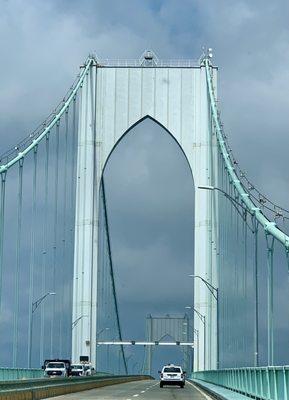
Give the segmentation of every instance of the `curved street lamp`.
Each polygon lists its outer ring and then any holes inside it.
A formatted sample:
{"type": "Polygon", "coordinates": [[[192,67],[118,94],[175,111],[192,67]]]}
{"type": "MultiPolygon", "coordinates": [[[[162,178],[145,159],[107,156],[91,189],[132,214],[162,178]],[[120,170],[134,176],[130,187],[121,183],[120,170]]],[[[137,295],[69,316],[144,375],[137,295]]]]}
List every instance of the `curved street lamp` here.
{"type": "Polygon", "coordinates": [[[217,369],[219,369],[219,289],[211,284],[205,279],[202,277],[198,275],[196,275],[190,274],[189,277],[196,278],[200,279],[206,286],[215,299],[217,304],[217,369]]]}
{"type": "Polygon", "coordinates": [[[56,295],[56,293],[52,292],[47,292],[47,293],[39,298],[34,302],[32,302],[31,309],[31,314],[29,331],[29,335],[28,352],[28,368],[31,368],[31,364],[32,348],[32,342],[33,322],[33,315],[36,310],[45,299],[47,297],[51,295],[56,295]]]}
{"type": "Polygon", "coordinates": [[[74,329],[74,328],[82,318],[88,317],[88,315],[81,315],[81,316],[76,319],[76,320],[72,322],[72,329],[74,329]]]}
{"type": "Polygon", "coordinates": [[[187,306],[184,308],[189,309],[190,309],[197,314],[203,324],[204,328],[204,369],[206,369],[206,316],[202,314],[192,306],[187,306]]]}

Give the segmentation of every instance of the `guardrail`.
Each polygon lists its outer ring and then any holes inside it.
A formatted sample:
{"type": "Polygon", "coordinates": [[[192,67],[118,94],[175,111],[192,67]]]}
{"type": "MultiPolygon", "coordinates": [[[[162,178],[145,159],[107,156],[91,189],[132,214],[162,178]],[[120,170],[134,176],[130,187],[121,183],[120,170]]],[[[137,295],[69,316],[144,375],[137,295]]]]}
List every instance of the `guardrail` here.
{"type": "Polygon", "coordinates": [[[1,367],[0,370],[0,381],[6,381],[22,379],[24,379],[43,378],[43,370],[41,369],[18,368],[5,368],[1,367]]]}
{"type": "Polygon", "coordinates": [[[152,379],[150,376],[126,375],[122,376],[104,375],[102,376],[76,377],[62,378],[52,378],[32,379],[0,382],[0,399],[11,400],[21,399],[22,400],[35,400],[62,395],[64,394],[82,391],[105,386],[123,383],[137,380],[152,379]]]}
{"type": "MultiPolygon", "coordinates": [[[[0,385],[2,381],[20,380],[40,378],[44,378],[44,374],[43,369],[32,368],[10,368],[0,367],[0,385]]],[[[101,376],[110,375],[109,373],[101,372],[97,372],[93,375],[96,376],[101,376]]]]}
{"type": "Polygon", "coordinates": [[[289,366],[272,366],[268,367],[248,368],[229,369],[208,371],[200,371],[192,373],[192,380],[196,379],[207,383],[211,383],[220,386],[259,400],[289,400],[289,366]]]}

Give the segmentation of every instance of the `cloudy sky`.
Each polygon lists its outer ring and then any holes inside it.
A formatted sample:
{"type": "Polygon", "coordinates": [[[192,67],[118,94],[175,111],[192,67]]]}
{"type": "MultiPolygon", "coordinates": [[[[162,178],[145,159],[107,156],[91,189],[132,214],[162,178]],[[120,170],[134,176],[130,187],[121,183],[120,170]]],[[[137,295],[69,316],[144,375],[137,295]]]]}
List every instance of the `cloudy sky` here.
{"type": "MultiPolygon", "coordinates": [[[[289,146],[288,86],[289,82],[289,3],[285,0],[274,2],[267,0],[204,1],[198,0],[182,0],[68,1],[0,0],[1,85],[0,96],[0,148],[2,153],[29,133],[55,106],[70,86],[78,72],[78,67],[91,52],[101,58],[138,58],[145,49],[151,48],[162,59],[181,58],[197,59],[201,53],[202,46],[213,47],[214,63],[219,66],[219,102],[225,129],[237,159],[252,181],[274,201],[288,209],[289,187],[288,150],[289,146]]],[[[193,197],[190,178],[184,161],[171,141],[159,128],[149,124],[135,128],[135,135],[128,136],[115,151],[107,168],[107,189],[110,196],[109,203],[111,215],[115,216],[111,240],[115,250],[121,309],[128,307],[132,298],[142,304],[143,313],[148,312],[150,304],[144,297],[138,299],[135,287],[124,278],[135,273],[134,267],[138,263],[139,271],[147,286],[151,280],[159,281],[166,268],[173,274],[178,265],[182,264],[182,275],[186,275],[191,268],[192,248],[190,243],[193,197]],[[163,168],[167,158],[174,161],[176,167],[163,168]],[[154,274],[154,263],[162,268],[154,274]],[[158,144],[162,151],[156,151],[158,144]],[[122,230],[125,222],[127,229],[122,230]],[[141,132],[147,132],[146,138],[141,132]]],[[[149,296],[154,308],[151,312],[164,312],[166,306],[163,295],[154,291],[149,296]]],[[[190,300],[190,291],[185,281],[186,290],[177,294],[177,306],[170,304],[170,311],[181,311],[183,305],[190,300]]],[[[176,286],[182,285],[178,274],[176,286]]],[[[174,291],[173,278],[169,291],[174,291]]]]}

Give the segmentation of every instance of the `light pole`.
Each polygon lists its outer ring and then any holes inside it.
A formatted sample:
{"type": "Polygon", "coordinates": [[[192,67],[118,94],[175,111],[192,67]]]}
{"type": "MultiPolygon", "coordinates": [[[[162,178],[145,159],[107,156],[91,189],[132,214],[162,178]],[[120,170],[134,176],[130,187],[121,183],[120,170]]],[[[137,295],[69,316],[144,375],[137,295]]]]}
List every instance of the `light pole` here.
{"type": "MultiPolygon", "coordinates": [[[[188,341],[188,329],[191,330],[193,330],[194,334],[193,336],[197,338],[197,342],[195,342],[195,338],[194,340],[193,338],[194,344],[193,346],[189,346],[190,350],[193,354],[191,365],[190,364],[191,372],[195,371],[194,370],[194,358],[197,351],[197,361],[198,371],[199,369],[199,330],[196,329],[192,327],[192,326],[189,322],[185,322],[184,321],[183,326],[187,326],[187,332],[183,332],[183,334],[187,336],[185,340],[188,341]]],[[[187,364],[189,367],[190,358],[189,354],[187,354],[187,364]]]]}
{"type": "Polygon", "coordinates": [[[76,328],[75,327],[82,318],[87,317],[89,316],[87,315],[83,315],[79,317],[74,321],[72,323],[72,329],[76,328]]]}
{"type": "MultiPolygon", "coordinates": [[[[199,330],[195,328],[194,329],[194,335],[196,336],[197,342],[197,361],[198,371],[199,369],[199,330]]],[[[195,351],[195,345],[194,347],[194,353],[195,351]]]]}
{"type": "Polygon", "coordinates": [[[29,335],[28,352],[28,368],[31,368],[31,364],[32,348],[32,342],[33,322],[33,315],[36,310],[39,306],[44,300],[47,297],[51,295],[56,295],[56,293],[52,292],[47,292],[46,294],[42,296],[34,302],[32,302],[31,309],[31,314],[29,331],[29,335]]]}
{"type": "Polygon", "coordinates": [[[217,304],[217,317],[216,315],[217,321],[217,369],[219,369],[219,290],[202,277],[198,275],[190,275],[192,274],[188,275],[193,278],[197,278],[201,280],[207,287],[208,289],[215,299],[217,304]]]}
{"type": "Polygon", "coordinates": [[[107,327],[106,327],[102,329],[96,333],[96,342],[101,333],[105,331],[105,330],[109,330],[111,328],[107,327]]]}
{"type": "Polygon", "coordinates": [[[128,362],[133,356],[133,354],[132,354],[126,358],[127,365],[127,369],[129,370],[129,366],[128,362]]]}
{"type": "Polygon", "coordinates": [[[135,369],[138,364],[138,362],[135,362],[132,367],[132,374],[136,373],[135,369]]]}
{"type": "Polygon", "coordinates": [[[190,309],[197,314],[203,324],[204,330],[204,371],[206,368],[206,316],[202,314],[192,306],[187,306],[184,308],[189,309],[190,309]]]}
{"type": "Polygon", "coordinates": [[[121,360],[120,362],[121,358],[121,352],[122,354],[121,349],[119,349],[118,352],[118,373],[120,376],[121,364],[121,360]]]}
{"type": "Polygon", "coordinates": [[[198,189],[205,190],[215,191],[219,191],[221,193],[227,198],[231,201],[236,205],[240,206],[243,209],[247,211],[252,215],[253,215],[252,211],[251,211],[241,203],[236,200],[235,198],[230,195],[225,191],[217,187],[213,186],[205,185],[201,185],[203,186],[198,186],[198,189]]]}
{"type": "MultiPolygon", "coordinates": [[[[98,341],[98,339],[102,332],[103,333],[105,331],[107,331],[111,328],[107,327],[104,327],[106,328],[103,328],[97,332],[96,333],[96,347],[98,347],[97,343],[98,341]]],[[[96,363],[95,367],[97,371],[97,350],[96,352],[96,358],[95,362],[96,360],[95,365],[96,363]]]]}
{"type": "MultiPolygon", "coordinates": [[[[258,251],[258,223],[255,218],[253,224],[253,228],[252,232],[254,233],[255,239],[255,257],[254,276],[255,298],[255,310],[254,333],[254,365],[257,367],[259,364],[259,330],[258,323],[259,319],[258,304],[258,263],[257,259],[258,251]]],[[[217,187],[211,186],[203,185],[198,187],[199,189],[217,191],[221,193],[227,198],[234,204],[240,206],[244,210],[249,212],[253,218],[254,214],[235,199],[223,190],[217,187]]],[[[273,336],[273,328],[272,324],[268,323],[269,328],[268,329],[268,338],[273,336]]],[[[268,305],[272,300],[268,295],[268,305]]],[[[269,282],[268,286],[270,287],[271,283],[269,282]]]]}

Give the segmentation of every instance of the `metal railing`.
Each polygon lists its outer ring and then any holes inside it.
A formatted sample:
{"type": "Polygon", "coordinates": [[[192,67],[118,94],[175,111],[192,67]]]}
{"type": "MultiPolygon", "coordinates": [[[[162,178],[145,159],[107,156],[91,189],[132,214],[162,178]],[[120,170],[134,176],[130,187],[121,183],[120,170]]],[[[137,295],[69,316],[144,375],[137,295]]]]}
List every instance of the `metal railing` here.
{"type": "Polygon", "coordinates": [[[205,382],[210,383],[227,388],[242,394],[261,400],[289,400],[289,366],[271,366],[269,367],[247,368],[242,368],[194,372],[192,375],[192,379],[196,379],[205,382]]]}
{"type": "Polygon", "coordinates": [[[97,66],[102,67],[146,67],[169,68],[200,68],[199,60],[187,59],[177,59],[165,60],[153,59],[151,63],[147,63],[142,59],[97,59],[97,66]]]}
{"type": "Polygon", "coordinates": [[[0,370],[0,381],[6,381],[22,379],[26,379],[43,378],[43,370],[41,369],[17,368],[5,368],[1,367],[0,370]]]}

